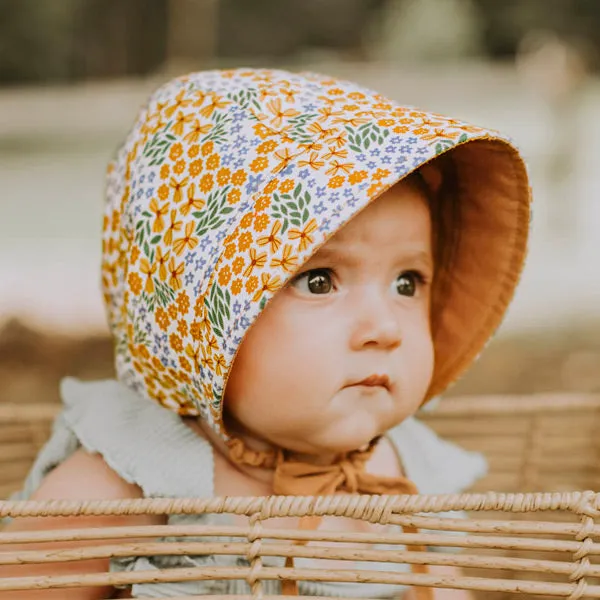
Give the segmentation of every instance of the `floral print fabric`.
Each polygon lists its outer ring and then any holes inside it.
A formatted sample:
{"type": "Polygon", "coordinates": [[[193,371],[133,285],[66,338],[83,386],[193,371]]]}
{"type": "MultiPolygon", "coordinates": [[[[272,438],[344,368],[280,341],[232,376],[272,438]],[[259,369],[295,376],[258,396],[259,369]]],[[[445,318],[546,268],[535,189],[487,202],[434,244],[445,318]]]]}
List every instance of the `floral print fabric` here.
{"type": "Polygon", "coordinates": [[[441,153],[477,138],[499,138],[496,134],[453,119],[394,104],[382,96],[351,83],[312,74],[295,74],[279,71],[241,69],[196,73],[170,81],[153,95],[109,169],[103,240],[103,289],[116,347],[117,376],[133,389],[184,415],[202,415],[222,436],[221,411],[226,377],[244,335],[266,304],[312,253],[365,205],[403,177],[441,153]]]}

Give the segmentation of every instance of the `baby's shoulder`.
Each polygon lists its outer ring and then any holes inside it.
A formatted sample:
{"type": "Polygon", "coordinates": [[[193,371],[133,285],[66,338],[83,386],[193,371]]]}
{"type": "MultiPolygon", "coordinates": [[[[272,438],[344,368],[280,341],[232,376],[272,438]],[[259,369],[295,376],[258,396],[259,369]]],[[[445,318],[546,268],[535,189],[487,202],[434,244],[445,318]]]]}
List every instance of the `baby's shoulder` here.
{"type": "Polygon", "coordinates": [[[100,454],[89,452],[81,447],[70,456],[48,473],[31,497],[32,500],[69,499],[77,500],[92,499],[128,499],[143,498],[141,487],[128,482],[109,466],[100,454]]]}

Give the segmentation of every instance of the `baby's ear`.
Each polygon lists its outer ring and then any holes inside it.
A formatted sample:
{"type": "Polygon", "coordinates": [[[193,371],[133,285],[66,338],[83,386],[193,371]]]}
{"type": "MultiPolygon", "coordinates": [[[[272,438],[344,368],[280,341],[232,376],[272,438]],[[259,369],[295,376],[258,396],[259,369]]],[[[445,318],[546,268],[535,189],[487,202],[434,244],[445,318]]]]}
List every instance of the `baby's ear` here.
{"type": "Polygon", "coordinates": [[[437,194],[442,184],[443,178],[442,172],[438,165],[430,162],[420,167],[419,171],[428,188],[434,195],[437,194]]]}

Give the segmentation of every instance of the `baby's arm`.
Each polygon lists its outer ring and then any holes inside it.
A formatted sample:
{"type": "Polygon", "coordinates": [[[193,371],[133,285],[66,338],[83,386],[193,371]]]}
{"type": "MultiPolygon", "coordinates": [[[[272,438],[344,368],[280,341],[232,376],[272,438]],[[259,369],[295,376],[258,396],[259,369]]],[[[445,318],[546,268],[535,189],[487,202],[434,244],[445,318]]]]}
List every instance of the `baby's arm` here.
{"type": "MultiPolygon", "coordinates": [[[[36,500],[64,499],[73,500],[140,498],[142,493],[140,488],[121,479],[105,462],[100,455],[88,453],[80,449],[47,476],[31,499],[36,500]]],[[[109,516],[105,517],[76,517],[16,518],[3,530],[12,532],[75,528],[129,526],[164,523],[163,518],[154,516],[109,516]]],[[[95,559],[91,560],[40,565],[0,566],[0,580],[7,577],[45,576],[50,575],[71,575],[108,572],[110,559],[95,559]]],[[[95,600],[109,597],[114,590],[106,587],[81,588],[15,592],[0,592],[0,600],[95,600]]],[[[8,547],[0,545],[0,551],[64,549],[81,547],[81,542],[48,543],[15,545],[8,547]]],[[[111,540],[103,540],[102,544],[109,544],[111,540]]]]}

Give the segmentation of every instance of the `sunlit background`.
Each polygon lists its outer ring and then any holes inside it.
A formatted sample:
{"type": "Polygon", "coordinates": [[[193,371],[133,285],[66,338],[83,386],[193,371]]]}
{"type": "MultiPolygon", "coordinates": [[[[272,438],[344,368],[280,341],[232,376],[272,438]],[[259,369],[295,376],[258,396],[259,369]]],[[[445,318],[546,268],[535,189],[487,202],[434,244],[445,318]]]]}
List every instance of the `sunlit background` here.
{"type": "Polygon", "coordinates": [[[105,166],[150,91],[166,79],[188,71],[226,66],[265,66],[318,71],[355,80],[404,103],[449,114],[509,133],[522,149],[530,167],[535,200],[531,250],[519,293],[503,327],[471,373],[454,390],[461,393],[528,392],[547,390],[600,391],[600,21],[600,3],[596,0],[42,0],[0,0],[0,366],[0,401],[56,401],[58,379],[67,374],[89,377],[111,376],[111,352],[99,289],[100,230],[105,166]]]}

